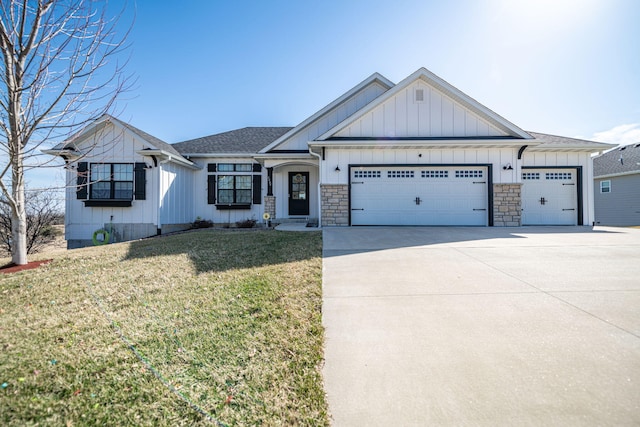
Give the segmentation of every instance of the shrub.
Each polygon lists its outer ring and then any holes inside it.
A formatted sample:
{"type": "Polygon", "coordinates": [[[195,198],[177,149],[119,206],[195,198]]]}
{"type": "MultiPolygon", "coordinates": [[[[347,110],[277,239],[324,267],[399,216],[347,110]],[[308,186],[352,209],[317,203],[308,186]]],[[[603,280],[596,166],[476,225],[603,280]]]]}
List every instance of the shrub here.
{"type": "Polygon", "coordinates": [[[204,228],[209,228],[213,227],[213,222],[210,220],[204,220],[199,217],[198,217],[192,224],[191,228],[195,229],[204,228]]]}
{"type": "Polygon", "coordinates": [[[236,222],[236,227],[239,228],[253,228],[256,224],[256,220],[254,219],[247,219],[245,220],[236,222]]]}

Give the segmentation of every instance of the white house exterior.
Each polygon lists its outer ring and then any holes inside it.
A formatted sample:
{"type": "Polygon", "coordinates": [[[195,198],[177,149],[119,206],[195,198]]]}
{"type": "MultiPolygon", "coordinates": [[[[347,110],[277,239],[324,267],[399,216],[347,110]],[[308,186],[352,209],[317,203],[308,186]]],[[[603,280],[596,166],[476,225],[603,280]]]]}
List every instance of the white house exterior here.
{"type": "Polygon", "coordinates": [[[88,188],[87,199],[80,199],[73,188],[67,192],[67,238],[72,248],[89,242],[94,231],[109,224],[141,231],[122,240],[180,229],[198,217],[223,225],[251,218],[261,220],[265,212],[276,222],[295,220],[317,222],[322,226],[401,225],[519,226],[524,225],[591,225],[594,221],[592,153],[604,150],[607,144],[530,132],[526,132],[423,68],[396,85],[377,72],[294,128],[245,128],[170,145],[109,116],[71,140],[46,152],[67,157],[68,178],[88,188]],[[87,183],[78,178],[78,165],[108,164],[129,162],[138,171],[129,187],[139,188],[140,164],[145,164],[147,198],[140,200],[132,193],[127,206],[112,206],[117,200],[95,201],[92,196],[105,197],[106,193],[92,192],[94,181],[89,175],[87,183]]]}

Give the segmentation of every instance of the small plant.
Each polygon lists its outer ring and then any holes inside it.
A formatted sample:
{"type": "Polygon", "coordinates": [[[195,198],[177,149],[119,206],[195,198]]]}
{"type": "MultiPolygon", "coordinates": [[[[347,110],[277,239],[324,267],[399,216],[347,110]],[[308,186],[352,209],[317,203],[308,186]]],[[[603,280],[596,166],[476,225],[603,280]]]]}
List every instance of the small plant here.
{"type": "Polygon", "coordinates": [[[245,220],[236,222],[236,227],[239,228],[251,228],[255,227],[256,223],[256,220],[254,219],[247,219],[245,220]]]}
{"type": "Polygon", "coordinates": [[[202,218],[198,216],[194,222],[192,224],[191,228],[194,229],[205,228],[209,228],[213,227],[213,222],[210,220],[206,220],[200,219],[202,218]]]}

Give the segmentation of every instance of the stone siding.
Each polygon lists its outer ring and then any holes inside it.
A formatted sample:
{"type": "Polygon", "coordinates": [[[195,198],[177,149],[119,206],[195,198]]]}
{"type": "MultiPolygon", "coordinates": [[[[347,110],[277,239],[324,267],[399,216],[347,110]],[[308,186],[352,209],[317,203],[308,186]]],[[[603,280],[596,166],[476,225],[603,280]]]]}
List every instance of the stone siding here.
{"type": "Polygon", "coordinates": [[[522,184],[493,184],[493,202],[494,226],[498,227],[513,226],[521,226],[522,203],[521,200],[521,188],[522,184]]]}
{"type": "Polygon", "coordinates": [[[275,220],[276,216],[276,197],[274,196],[265,196],[264,199],[264,211],[265,213],[269,213],[271,218],[271,221],[275,220]]]}
{"type": "Polygon", "coordinates": [[[322,226],[348,226],[349,216],[349,198],[348,185],[344,184],[321,184],[321,202],[322,226]]]}

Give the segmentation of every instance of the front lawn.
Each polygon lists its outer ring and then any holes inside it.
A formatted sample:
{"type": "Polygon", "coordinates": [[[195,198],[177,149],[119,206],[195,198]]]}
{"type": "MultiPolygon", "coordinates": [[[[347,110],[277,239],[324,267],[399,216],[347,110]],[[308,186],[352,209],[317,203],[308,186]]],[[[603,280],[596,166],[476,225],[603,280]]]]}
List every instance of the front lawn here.
{"type": "Polygon", "coordinates": [[[228,231],[204,230],[171,236],[65,252],[38,269],[0,276],[0,423],[4,425],[155,425],[328,425],[328,417],[321,376],[323,333],[321,322],[321,234],[266,231],[228,231]]]}

